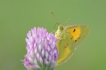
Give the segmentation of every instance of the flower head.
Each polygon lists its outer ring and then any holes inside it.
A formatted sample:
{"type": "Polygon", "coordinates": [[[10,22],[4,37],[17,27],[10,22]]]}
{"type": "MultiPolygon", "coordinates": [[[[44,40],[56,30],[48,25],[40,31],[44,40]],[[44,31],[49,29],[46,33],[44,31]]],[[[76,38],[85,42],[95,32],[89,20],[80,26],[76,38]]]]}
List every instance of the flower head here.
{"type": "Polygon", "coordinates": [[[27,44],[26,48],[27,50],[27,54],[26,54],[24,59],[23,62],[25,67],[29,70],[54,70],[55,64],[56,66],[56,61],[58,57],[58,52],[56,46],[56,41],[57,41],[54,35],[50,33],[47,32],[46,29],[42,28],[35,28],[34,26],[34,28],[30,30],[27,34],[26,42],[27,44]]]}

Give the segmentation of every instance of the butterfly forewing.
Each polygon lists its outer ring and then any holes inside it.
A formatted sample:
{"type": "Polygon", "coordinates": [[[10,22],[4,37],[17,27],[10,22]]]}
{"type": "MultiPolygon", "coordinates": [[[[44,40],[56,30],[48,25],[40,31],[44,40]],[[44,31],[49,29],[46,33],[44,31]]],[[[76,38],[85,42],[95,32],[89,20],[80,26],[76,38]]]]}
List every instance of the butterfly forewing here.
{"type": "Polygon", "coordinates": [[[65,27],[66,31],[71,35],[72,35],[73,39],[75,43],[73,44],[75,44],[74,47],[76,48],[84,39],[87,35],[89,31],[89,28],[87,26],[83,25],[77,25],[73,26],[69,26],[65,27]]]}

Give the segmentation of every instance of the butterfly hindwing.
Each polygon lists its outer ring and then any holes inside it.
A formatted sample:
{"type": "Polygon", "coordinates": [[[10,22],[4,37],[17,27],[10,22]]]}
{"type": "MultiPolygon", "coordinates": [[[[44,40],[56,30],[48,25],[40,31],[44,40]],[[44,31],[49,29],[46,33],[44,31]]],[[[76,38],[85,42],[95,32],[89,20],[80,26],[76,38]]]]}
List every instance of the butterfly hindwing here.
{"type": "Polygon", "coordinates": [[[66,61],[67,58],[73,53],[74,49],[73,44],[74,46],[73,42],[74,44],[74,40],[70,40],[72,39],[72,35],[71,37],[70,34],[65,31],[63,35],[64,37],[60,40],[59,41],[58,43],[57,41],[57,46],[59,54],[58,60],[57,61],[57,65],[59,65],[65,61],[66,61]],[[71,48],[71,46],[72,46],[72,47],[71,48]]]}

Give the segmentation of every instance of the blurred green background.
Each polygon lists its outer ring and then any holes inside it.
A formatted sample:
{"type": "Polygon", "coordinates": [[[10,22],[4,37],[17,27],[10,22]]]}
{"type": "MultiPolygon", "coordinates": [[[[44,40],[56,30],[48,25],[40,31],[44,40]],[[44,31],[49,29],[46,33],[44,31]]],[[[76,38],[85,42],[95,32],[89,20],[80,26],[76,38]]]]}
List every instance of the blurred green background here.
{"type": "Polygon", "coordinates": [[[74,55],[65,63],[55,68],[57,69],[54,70],[106,70],[106,27],[106,0],[0,0],[0,70],[26,70],[26,68],[25,68],[20,60],[24,59],[24,55],[26,54],[26,45],[25,40],[27,32],[32,28],[36,26],[37,27],[42,27],[47,28],[47,29],[50,33],[53,29],[53,28],[58,21],[54,18],[54,16],[50,14],[50,11],[53,11],[58,18],[60,19],[61,23],[63,23],[68,19],[69,19],[70,17],[71,21],[63,25],[83,24],[86,25],[90,28],[90,31],[88,35],[85,40],[81,43],[74,53],[74,55]]]}

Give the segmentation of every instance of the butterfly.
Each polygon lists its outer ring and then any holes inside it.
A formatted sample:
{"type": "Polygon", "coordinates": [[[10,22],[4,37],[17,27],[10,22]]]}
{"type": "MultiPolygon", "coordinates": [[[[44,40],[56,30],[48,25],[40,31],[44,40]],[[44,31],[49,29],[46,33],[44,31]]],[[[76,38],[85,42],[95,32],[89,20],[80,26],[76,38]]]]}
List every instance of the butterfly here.
{"type": "MultiPolygon", "coordinates": [[[[76,48],[83,40],[87,35],[89,31],[89,28],[87,26],[83,25],[72,25],[64,26],[60,24],[59,23],[57,31],[55,32],[55,36],[57,39],[57,41],[56,46],[59,54],[58,58],[56,62],[56,66],[57,66],[65,62],[71,57],[74,52],[76,48]]],[[[56,17],[52,11],[50,11],[52,15],[54,15],[55,18],[59,21],[57,17],[56,17]]]]}
{"type": "Polygon", "coordinates": [[[56,44],[59,54],[56,64],[56,66],[57,66],[63,63],[68,60],[73,53],[77,46],[81,43],[88,33],[89,32],[89,28],[87,26],[83,25],[76,25],[70,26],[72,25],[66,26],[60,25],[59,24],[58,29],[55,33],[55,37],[57,38],[57,43],[56,44]]]}

